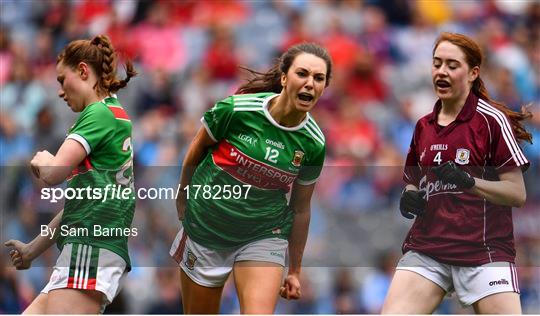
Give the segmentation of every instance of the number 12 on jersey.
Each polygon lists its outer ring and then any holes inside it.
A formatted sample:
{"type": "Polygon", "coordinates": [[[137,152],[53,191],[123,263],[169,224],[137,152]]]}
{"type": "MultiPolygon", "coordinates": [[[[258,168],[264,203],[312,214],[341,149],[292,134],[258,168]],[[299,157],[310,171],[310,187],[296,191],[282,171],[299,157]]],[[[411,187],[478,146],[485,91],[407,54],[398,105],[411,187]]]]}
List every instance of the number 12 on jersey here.
{"type": "Polygon", "coordinates": [[[265,157],[264,159],[274,163],[277,163],[277,158],[279,155],[279,151],[276,149],[270,147],[266,147],[266,152],[265,157]]]}

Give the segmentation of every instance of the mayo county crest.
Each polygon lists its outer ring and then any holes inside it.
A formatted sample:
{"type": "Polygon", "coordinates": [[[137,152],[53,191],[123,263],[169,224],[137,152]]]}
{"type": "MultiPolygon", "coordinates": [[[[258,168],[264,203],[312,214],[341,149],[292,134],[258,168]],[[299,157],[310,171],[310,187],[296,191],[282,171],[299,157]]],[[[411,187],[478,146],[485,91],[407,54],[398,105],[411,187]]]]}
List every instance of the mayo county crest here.
{"type": "Polygon", "coordinates": [[[457,148],[455,162],[461,165],[465,165],[469,163],[470,151],[467,149],[459,148],[458,150],[457,148]]]}
{"type": "Polygon", "coordinates": [[[305,153],[299,150],[295,150],[294,155],[292,162],[292,164],[296,167],[300,167],[304,154],[305,153]]]}
{"type": "Polygon", "coordinates": [[[190,251],[188,249],[186,261],[184,263],[189,270],[193,270],[193,269],[198,258],[190,251]]]}

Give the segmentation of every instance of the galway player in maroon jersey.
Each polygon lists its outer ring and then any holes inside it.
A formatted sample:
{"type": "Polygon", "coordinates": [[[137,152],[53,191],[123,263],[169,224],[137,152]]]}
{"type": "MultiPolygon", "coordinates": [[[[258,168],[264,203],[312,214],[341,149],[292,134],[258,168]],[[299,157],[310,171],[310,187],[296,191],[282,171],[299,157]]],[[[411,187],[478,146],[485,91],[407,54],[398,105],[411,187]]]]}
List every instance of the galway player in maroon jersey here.
{"type": "Polygon", "coordinates": [[[502,314],[516,314],[521,313],[513,236],[512,207],[521,207],[525,202],[526,194],[522,173],[530,165],[518,145],[518,141],[532,141],[531,136],[522,126],[521,121],[532,116],[527,112],[515,113],[504,105],[491,100],[480,77],[481,50],[473,40],[461,34],[442,33],[436,41],[433,52],[432,79],[438,99],[432,112],[417,122],[406,163],[404,179],[407,184],[400,200],[400,212],[407,218],[416,218],[403,244],[404,255],[399,262],[381,313],[404,313],[411,314],[432,313],[447,293],[455,291],[460,302],[465,305],[472,305],[476,313],[502,314]]]}

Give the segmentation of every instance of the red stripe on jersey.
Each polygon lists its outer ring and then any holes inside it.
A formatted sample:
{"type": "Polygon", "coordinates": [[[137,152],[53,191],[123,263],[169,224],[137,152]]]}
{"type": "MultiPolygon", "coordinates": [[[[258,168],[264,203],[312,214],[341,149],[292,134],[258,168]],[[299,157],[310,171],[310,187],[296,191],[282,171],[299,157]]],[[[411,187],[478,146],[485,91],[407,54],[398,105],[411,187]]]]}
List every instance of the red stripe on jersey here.
{"type": "Polygon", "coordinates": [[[73,277],[68,277],[68,281],[67,288],[74,288],[75,278],[73,277]]]}
{"type": "Polygon", "coordinates": [[[244,183],[249,184],[262,189],[283,189],[287,191],[296,178],[296,174],[286,172],[280,169],[276,168],[252,158],[240,151],[226,140],[222,140],[219,144],[217,149],[212,154],[214,163],[234,178],[244,183]]]}
{"type": "Polygon", "coordinates": [[[79,165],[78,167],[73,170],[71,174],[67,179],[68,181],[72,179],[74,176],[88,172],[88,171],[93,169],[93,167],[91,163],[90,158],[87,156],[79,165]]]}
{"type": "Polygon", "coordinates": [[[109,108],[115,117],[115,118],[129,120],[129,117],[127,113],[123,108],[119,107],[117,107],[109,106],[109,108]]]}
{"type": "Polygon", "coordinates": [[[88,281],[86,289],[90,290],[94,290],[96,286],[96,279],[94,278],[90,279],[88,279],[88,281]]]}

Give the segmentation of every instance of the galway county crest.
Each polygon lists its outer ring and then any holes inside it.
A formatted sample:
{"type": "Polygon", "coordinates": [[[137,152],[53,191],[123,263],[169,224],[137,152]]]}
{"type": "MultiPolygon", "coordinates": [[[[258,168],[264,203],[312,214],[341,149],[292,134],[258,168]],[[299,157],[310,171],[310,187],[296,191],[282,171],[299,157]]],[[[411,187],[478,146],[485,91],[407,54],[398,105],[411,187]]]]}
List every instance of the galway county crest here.
{"type": "Polygon", "coordinates": [[[305,153],[299,150],[295,150],[293,160],[292,159],[292,164],[296,167],[300,167],[301,165],[301,164],[304,154],[305,153]]]}
{"type": "Polygon", "coordinates": [[[461,149],[457,149],[456,154],[455,162],[461,165],[465,165],[469,163],[470,151],[467,149],[459,148],[461,149]]]}

